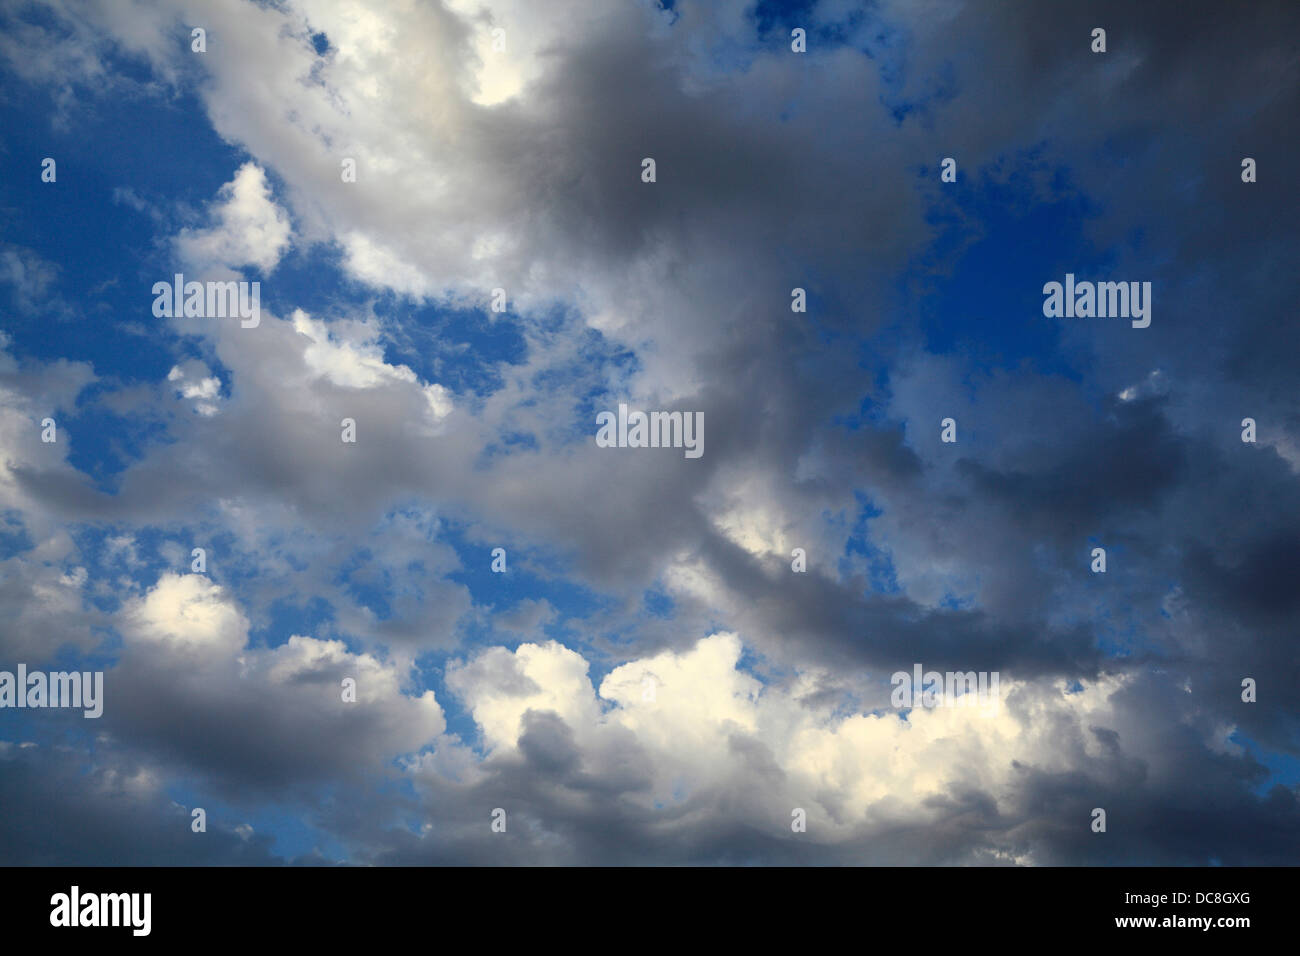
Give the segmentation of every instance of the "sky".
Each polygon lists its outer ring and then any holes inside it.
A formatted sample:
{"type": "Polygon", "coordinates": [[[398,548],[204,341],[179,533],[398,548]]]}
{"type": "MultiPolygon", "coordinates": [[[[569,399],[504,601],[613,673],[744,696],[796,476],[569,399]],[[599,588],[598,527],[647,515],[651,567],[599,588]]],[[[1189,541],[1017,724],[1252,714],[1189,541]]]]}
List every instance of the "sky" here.
{"type": "Polygon", "coordinates": [[[1118,2],[501,0],[0,2],[0,671],[103,673],[102,716],[71,708],[0,707],[0,863],[53,865],[1262,865],[1300,858],[1300,427],[1296,298],[1300,7],[1292,3],[1118,2]],[[621,407],[702,422],[700,453],[599,441],[599,417],[621,407]],[[258,288],[257,317],[164,314],[154,287],[174,278],[258,288]],[[1136,282],[1149,317],[1047,315],[1047,283],[1136,282]],[[998,689],[974,707],[895,694],[913,671],[990,675],[998,689]]]}

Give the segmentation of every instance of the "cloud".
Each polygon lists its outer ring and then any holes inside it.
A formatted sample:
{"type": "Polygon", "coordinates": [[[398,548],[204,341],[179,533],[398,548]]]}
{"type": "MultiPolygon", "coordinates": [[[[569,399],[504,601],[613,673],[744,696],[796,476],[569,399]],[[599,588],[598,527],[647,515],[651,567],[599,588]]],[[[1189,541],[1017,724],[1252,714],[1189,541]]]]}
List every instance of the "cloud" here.
{"type": "Polygon", "coordinates": [[[1154,819],[1145,808],[1170,798],[1187,763],[1219,764],[1221,792],[1215,802],[1187,810],[1208,825],[1233,813],[1285,816],[1296,797],[1281,790],[1256,798],[1248,787],[1260,770],[1245,754],[1223,752],[1219,730],[1173,682],[1111,674],[1079,687],[1010,681],[994,707],[846,713],[833,703],[817,702],[800,682],[766,685],[737,668],[743,645],[733,633],[699,639],[690,649],[627,662],[592,688],[583,658],[556,644],[489,649],[456,671],[451,681],[482,729],[486,753],[472,785],[454,785],[438,771],[432,754],[411,767],[437,811],[416,840],[395,832],[381,862],[491,861],[682,862],[700,859],[758,862],[955,863],[1058,863],[1082,853],[1096,862],[1203,860],[1202,851],[1238,860],[1272,855],[1261,842],[1245,848],[1223,839],[1193,846],[1180,826],[1154,819]],[[1127,837],[1104,845],[1089,829],[1091,807],[1108,807],[1127,837]],[[509,841],[488,831],[489,809],[499,805],[518,822],[509,841]],[[1148,711],[1172,706],[1181,712],[1183,729],[1169,737],[1148,711]],[[794,808],[806,810],[809,830],[796,834],[790,827],[794,808]]]}
{"type": "MultiPolygon", "coordinates": [[[[193,775],[232,801],[283,800],[366,862],[1263,862],[1296,847],[1294,786],[1274,786],[1253,745],[1295,755],[1293,540],[1300,422],[1293,410],[1292,225],[1274,210],[1296,207],[1294,8],[1278,2],[1229,20],[1163,4],[993,10],[974,3],[877,4],[856,16],[824,3],[806,11],[810,54],[790,54],[781,16],[743,5],[563,3],[464,3],[221,5],[208,12],[209,52],[189,53],[182,5],[51,7],[48,24],[7,13],[23,45],[0,44],[8,69],[76,110],[75,92],[108,82],[105,110],[131,72],[131,109],[190,94],[239,165],[198,222],[164,232],[160,255],[191,272],[260,271],[269,297],[261,325],[178,319],[147,339],[139,368],[110,350],[89,361],[52,359],[24,336],[0,342],[0,490],[15,553],[4,558],[5,653],[36,656],[121,638],[105,721],[126,774],[193,775]],[[1044,325],[1036,290],[1071,269],[1153,280],[1157,306],[1150,330],[1092,321],[1044,325]],[[926,667],[1003,671],[1010,696],[997,717],[886,712],[889,672],[926,667]],[[594,413],[620,403],[703,412],[710,444],[701,460],[595,448],[594,413]],[[108,485],[89,479],[104,408],[153,428],[108,485]],[[518,337],[517,355],[445,339],[427,316],[469,315],[518,337]],[[460,555],[504,541],[516,575],[484,585],[460,555]],[[1107,806],[1124,841],[1098,841],[1085,827],[1092,806],[1107,806]],[[1240,679],[1280,674],[1266,705],[1242,705],[1240,679]],[[174,573],[196,541],[212,550],[212,578],[174,573]],[[958,189],[933,182],[937,159],[958,156],[958,189]],[[57,446],[42,445],[35,422],[70,417],[57,446]],[[463,388],[447,370],[453,355],[484,374],[463,388]],[[1094,58],[1086,39],[1104,20],[1113,54],[1094,58]],[[1239,182],[1244,154],[1261,158],[1259,189],[1239,182]],[[376,781],[405,773],[415,792],[376,793],[376,781]],[[345,711],[338,683],[355,674],[361,700],[345,711]],[[514,821],[503,840],[486,827],[497,805],[514,821]],[[495,287],[506,289],[510,312],[481,315],[495,287]],[[807,840],[788,829],[794,806],[810,811],[807,840]],[[1260,421],[1258,446],[1238,439],[1244,415],[1260,421]],[[1092,547],[1108,548],[1107,574],[1087,570],[1092,547]],[[96,536],[133,543],[100,560],[96,536]],[[938,440],[945,416],[959,423],[955,446],[938,440]],[[794,287],[808,291],[809,313],[790,312],[794,287]],[[639,181],[643,157],[657,159],[658,182],[639,181]],[[808,572],[790,570],[792,548],[807,550],[808,572]],[[358,442],[340,442],[342,419],[356,422],[358,442]]],[[[20,300],[34,303],[77,276],[13,245],[0,261],[20,300]]]]}
{"type": "Polygon", "coordinates": [[[243,266],[253,266],[266,275],[273,270],[291,243],[291,225],[287,213],[271,199],[270,187],[263,169],[253,163],[245,163],[237,171],[233,180],[223,186],[208,212],[213,224],[208,228],[182,230],[175,240],[177,254],[188,268],[202,275],[214,272],[231,272],[243,266]]]}

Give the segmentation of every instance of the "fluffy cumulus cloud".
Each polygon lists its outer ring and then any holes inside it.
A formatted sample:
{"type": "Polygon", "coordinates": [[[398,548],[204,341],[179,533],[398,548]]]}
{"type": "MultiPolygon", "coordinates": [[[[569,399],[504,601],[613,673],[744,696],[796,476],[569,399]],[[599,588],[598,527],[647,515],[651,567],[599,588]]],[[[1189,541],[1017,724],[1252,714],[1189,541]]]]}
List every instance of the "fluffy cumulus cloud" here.
{"type": "Polygon", "coordinates": [[[271,200],[265,172],[253,163],[246,163],[237,171],[233,180],[223,186],[209,213],[212,226],[186,229],[176,237],[176,254],[181,261],[203,274],[215,269],[229,271],[244,265],[252,266],[265,273],[272,271],[290,243],[291,229],[287,214],[271,200]]]}
{"type": "Polygon", "coordinates": [[[0,665],[105,671],[105,714],[94,723],[55,709],[0,712],[0,845],[14,863],[1273,863],[1300,848],[1296,567],[1300,566],[1300,417],[1295,414],[1294,227],[1276,211],[1296,206],[1297,10],[1278,1],[1239,17],[1199,4],[773,3],[443,0],[442,2],[0,4],[0,112],[26,155],[58,158],[57,182],[5,180],[0,255],[0,665]],[[1040,289],[1066,275],[1153,282],[1152,323],[1044,317],[1040,289]],[[595,414],[619,405],[703,415],[704,453],[596,446],[595,414]],[[152,315],[150,288],[180,271],[188,280],[258,282],[260,320],[152,315]],[[892,675],[922,670],[1000,675],[996,698],[973,706],[898,706],[892,675]],[[208,807],[214,840],[186,841],[191,807],[208,807]],[[1096,25],[1108,28],[1107,54],[1088,48],[1096,25]],[[942,158],[957,159],[957,182],[940,181],[942,158]]]}

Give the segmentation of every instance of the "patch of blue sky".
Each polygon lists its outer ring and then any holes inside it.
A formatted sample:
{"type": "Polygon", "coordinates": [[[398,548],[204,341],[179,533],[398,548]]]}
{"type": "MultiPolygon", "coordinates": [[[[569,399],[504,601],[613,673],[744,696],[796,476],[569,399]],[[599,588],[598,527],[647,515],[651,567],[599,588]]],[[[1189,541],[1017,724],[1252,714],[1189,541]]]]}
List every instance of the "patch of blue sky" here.
{"type": "MultiPolygon", "coordinates": [[[[1251,789],[1258,795],[1264,796],[1274,787],[1280,785],[1294,790],[1300,783],[1300,757],[1294,754],[1268,748],[1238,730],[1234,730],[1228,737],[1229,741],[1240,746],[1252,757],[1269,770],[1269,775],[1254,785],[1251,789]]],[[[1243,706],[1259,706],[1244,703],[1243,706]]]]}
{"type": "Polygon", "coordinates": [[[104,493],[116,494],[122,474],[131,464],[142,459],[151,447],[172,442],[164,421],[135,414],[121,415],[94,400],[96,394],[107,389],[99,384],[85,390],[73,409],[59,411],[57,420],[68,447],[67,460],[70,465],[88,476],[97,490],[104,493]]]}
{"type": "Polygon", "coordinates": [[[1145,657],[1149,655],[1149,635],[1139,622],[1117,622],[1109,610],[1100,610],[1087,622],[1097,648],[1106,658],[1123,659],[1138,655],[1145,657]]]}
{"type": "Polygon", "coordinates": [[[927,123],[929,111],[954,99],[956,95],[956,72],[951,63],[941,63],[917,89],[909,89],[908,55],[911,48],[911,38],[905,28],[883,18],[874,4],[834,6],[812,0],[759,0],[751,10],[757,40],[765,47],[791,49],[792,31],[798,28],[805,31],[806,55],[813,57],[850,46],[872,61],[881,85],[878,101],[898,126],[910,120],[927,123]]]}
{"type": "Polygon", "coordinates": [[[336,618],[336,608],[321,596],[298,595],[294,598],[277,598],[270,602],[263,612],[250,620],[249,645],[255,647],[275,648],[284,644],[294,635],[310,636],[319,638],[327,634],[332,635],[336,618]]]}
{"type": "MultiPolygon", "coordinates": [[[[1032,154],[1012,159],[1010,172],[958,170],[960,188],[938,189],[930,219],[938,230],[931,245],[900,277],[911,298],[911,321],[919,323],[926,349],[937,354],[958,353],[984,370],[1028,366],[1043,374],[1056,374],[1078,382],[1083,370],[1062,350],[1060,322],[1042,316],[1042,283],[1061,280],[1066,272],[1084,274],[1102,269],[1108,257],[1091,249],[1084,236],[1085,219],[1095,213],[1095,206],[1078,194],[1053,190],[1053,195],[1033,204],[1023,201],[1027,177],[1034,175],[1039,163],[1032,154]]],[[[937,166],[924,174],[937,178],[937,166]]]]}
{"type": "Polygon", "coordinates": [[[612,606],[612,602],[569,577],[573,565],[562,555],[533,548],[519,547],[508,541],[489,543],[468,537],[466,525],[448,520],[440,535],[440,541],[454,548],[460,559],[461,567],[447,574],[446,579],[465,585],[476,605],[508,610],[524,599],[546,600],[564,616],[581,617],[612,606]],[[506,572],[492,572],[492,549],[501,546],[506,550],[506,572]]]}
{"type": "Polygon", "coordinates": [[[476,465],[481,468],[488,467],[493,460],[513,455],[523,451],[537,452],[541,448],[537,437],[533,432],[516,431],[501,431],[495,440],[485,442],[476,457],[476,465]]]}
{"type": "Polygon", "coordinates": [[[820,10],[817,0],[759,0],[753,6],[751,12],[758,38],[788,45],[791,41],[791,31],[798,28],[806,30],[809,50],[847,44],[856,33],[856,29],[866,18],[866,11],[861,9],[846,9],[842,20],[826,20],[825,4],[820,10]]]}
{"type": "Polygon", "coordinates": [[[179,207],[197,211],[212,199],[245,157],[237,150],[222,142],[205,122],[202,104],[184,95],[175,101],[139,100],[103,104],[103,109],[74,110],[67,128],[49,122],[57,108],[48,92],[41,90],[28,97],[8,97],[0,105],[0,126],[7,130],[9,162],[0,183],[0,199],[7,211],[0,240],[31,251],[56,267],[58,276],[46,300],[29,316],[10,309],[4,325],[17,355],[43,359],[93,362],[96,373],[129,383],[159,381],[173,365],[176,336],[152,314],[152,283],[172,277],[175,263],[160,236],[182,227],[172,212],[179,207]],[[47,156],[57,161],[57,182],[40,184],[41,159],[47,156]]]}
{"type": "Polygon", "coordinates": [[[35,545],[30,536],[20,512],[15,509],[5,509],[0,515],[0,560],[4,560],[31,550],[35,545]]]}
{"type": "MultiPolygon", "coordinates": [[[[232,805],[219,799],[212,793],[190,781],[178,780],[170,783],[165,789],[166,796],[185,810],[177,812],[176,825],[189,828],[193,823],[192,810],[201,807],[205,810],[207,831],[239,832],[235,828],[247,824],[253,831],[249,841],[269,839],[269,851],[286,862],[299,857],[309,858],[318,855],[331,862],[348,860],[349,854],[344,846],[327,832],[316,828],[298,811],[285,810],[273,803],[253,807],[232,805]]],[[[324,804],[326,793],[317,794],[324,804]]]]}
{"type": "Polygon", "coordinates": [[[114,491],[116,477],[154,443],[167,440],[162,422],[137,415],[119,415],[95,400],[104,389],[162,381],[179,358],[200,357],[196,347],[152,315],[152,283],[170,279],[177,268],[163,239],[185,225],[176,209],[198,210],[212,199],[245,157],[218,138],[204,120],[203,104],[184,94],[173,100],[137,97],[84,110],[73,106],[66,126],[49,121],[58,108],[47,90],[0,101],[0,127],[7,129],[8,161],[0,185],[0,202],[8,212],[0,229],[0,242],[43,260],[54,279],[40,295],[20,300],[15,289],[0,290],[4,330],[16,358],[89,363],[104,382],[85,389],[72,407],[49,410],[71,438],[69,460],[103,491],[114,491]],[[41,160],[47,156],[57,160],[55,183],[39,183],[41,160]]]}
{"type": "Polygon", "coordinates": [[[616,411],[619,403],[627,400],[627,396],[609,387],[609,381],[630,378],[642,369],[641,361],[635,352],[611,342],[595,330],[585,330],[576,351],[581,355],[568,368],[535,378],[534,385],[565,388],[575,401],[575,419],[573,426],[575,438],[594,437],[596,429],[595,418],[600,411],[616,411]]]}
{"type": "Polygon", "coordinates": [[[424,381],[438,383],[459,396],[468,395],[484,397],[500,389],[505,384],[501,366],[521,365],[527,358],[527,345],[521,320],[511,312],[497,314],[483,309],[452,309],[413,302],[387,295],[374,302],[374,314],[384,321],[382,341],[386,363],[407,365],[424,381]]]}
{"type": "Polygon", "coordinates": [[[75,561],[87,568],[91,578],[119,580],[124,577],[140,588],[152,586],[160,575],[169,571],[178,573],[190,570],[190,549],[181,544],[175,534],[152,526],[121,526],[110,523],[82,523],[69,526],[68,530],[77,547],[75,561]],[[169,545],[176,551],[184,551],[184,563],[180,565],[166,557],[163,548],[169,545]]]}
{"type": "Polygon", "coordinates": [[[340,566],[334,580],[354,601],[371,612],[378,621],[390,620],[393,613],[392,604],[396,597],[393,572],[375,559],[377,555],[369,548],[364,547],[355,550],[340,566]]]}
{"type": "Polygon", "coordinates": [[[845,553],[837,562],[837,572],[846,579],[860,570],[861,561],[854,556],[865,559],[868,572],[868,578],[872,591],[883,594],[899,594],[902,590],[897,580],[897,573],[888,549],[872,540],[870,522],[883,514],[865,491],[854,491],[854,496],[860,507],[845,545],[845,553]]]}
{"type": "MultiPolygon", "coordinates": [[[[65,746],[93,751],[96,736],[102,732],[103,718],[86,718],[85,707],[45,707],[39,708],[7,706],[0,713],[0,740],[16,744],[33,742],[42,747],[65,746]]],[[[0,662],[0,669],[15,674],[19,663],[25,664],[29,675],[35,672],[84,671],[102,669],[71,654],[62,654],[56,660],[30,659],[0,662]]],[[[103,692],[106,706],[112,692],[111,672],[105,674],[103,692]]]]}
{"type": "MultiPolygon", "coordinates": [[[[295,309],[301,309],[316,319],[327,321],[338,318],[366,319],[376,298],[374,291],[363,284],[348,279],[343,270],[343,253],[341,247],[331,243],[304,244],[296,241],[278,263],[269,279],[263,279],[260,294],[261,307],[275,315],[288,319],[295,309]]],[[[272,200],[280,200],[269,175],[267,180],[272,183],[272,200]]],[[[225,180],[230,180],[238,167],[231,167],[225,180]]]]}
{"type": "Polygon", "coordinates": [[[657,588],[647,590],[643,593],[642,604],[646,612],[652,616],[662,619],[668,619],[674,615],[676,606],[674,601],[668,593],[661,589],[657,588]]]}
{"type": "Polygon", "coordinates": [[[427,690],[431,690],[443,711],[446,725],[445,734],[457,738],[459,742],[480,757],[485,756],[486,748],[480,727],[462,701],[449,688],[445,679],[447,662],[454,659],[465,659],[470,654],[463,647],[456,655],[438,654],[423,655],[416,663],[415,695],[423,694],[427,690]]]}

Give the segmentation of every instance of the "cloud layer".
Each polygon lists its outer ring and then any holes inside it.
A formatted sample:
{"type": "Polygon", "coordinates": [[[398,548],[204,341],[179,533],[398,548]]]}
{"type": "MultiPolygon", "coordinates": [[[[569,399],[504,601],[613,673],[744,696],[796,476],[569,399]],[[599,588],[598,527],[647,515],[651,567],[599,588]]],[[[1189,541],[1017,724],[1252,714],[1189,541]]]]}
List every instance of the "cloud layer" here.
{"type": "Polygon", "coordinates": [[[0,341],[0,668],[81,660],[106,670],[106,715],[91,728],[57,713],[0,715],[1,844],[12,862],[741,863],[1027,864],[1290,863],[1297,852],[1300,416],[1295,411],[1294,228],[1277,210],[1295,208],[1296,9],[1264,2],[1243,18],[1209,5],[851,4],[521,2],[208,4],[167,3],[0,5],[3,106],[36,95],[46,112],[26,151],[129,110],[190,132],[151,171],[129,161],[132,145],[100,135],[101,157],[61,151],[58,193],[23,187],[32,209],[101,208],[122,249],[87,252],[62,232],[53,253],[25,234],[0,235],[0,281],[9,329],[0,341]],[[1154,283],[1153,324],[1044,318],[1040,288],[1068,273],[1154,283]],[[262,321],[150,317],[148,288],[174,273],[261,283],[262,321]],[[595,413],[618,406],[704,413],[705,456],[595,446],[595,413]],[[891,674],[925,670],[1000,673],[1002,698],[991,710],[891,707],[891,674]],[[213,808],[210,840],[187,830],[194,804],[213,808]],[[1244,156],[1258,159],[1259,182],[1241,182],[1244,156]],[[1107,54],[1088,49],[1095,26],[1107,28],[1107,54]],[[113,276],[89,288],[101,251],[113,276]],[[957,158],[957,183],[938,178],[946,156],[957,158]],[[808,31],[808,53],[791,51],[793,28],[808,31]]]}

